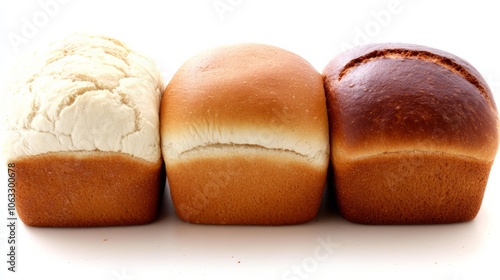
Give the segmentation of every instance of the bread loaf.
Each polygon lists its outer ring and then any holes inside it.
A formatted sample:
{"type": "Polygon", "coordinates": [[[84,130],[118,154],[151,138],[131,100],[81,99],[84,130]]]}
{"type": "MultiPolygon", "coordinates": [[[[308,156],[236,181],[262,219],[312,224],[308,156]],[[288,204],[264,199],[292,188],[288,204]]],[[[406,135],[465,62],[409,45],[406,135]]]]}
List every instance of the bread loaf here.
{"type": "Polygon", "coordinates": [[[321,76],[311,65],[298,55],[276,47],[258,44],[240,44],[211,49],[193,57],[183,64],[167,86],[162,99],[161,116],[162,147],[172,199],[178,216],[184,221],[209,224],[245,224],[276,225],[300,223],[313,219],[317,213],[324,187],[329,159],[328,127],[325,96],[321,76]]]}
{"type": "Polygon", "coordinates": [[[3,93],[9,105],[4,109],[6,118],[6,133],[3,149],[8,162],[15,165],[16,183],[17,213],[24,223],[34,226],[103,226],[140,224],[150,222],[156,217],[164,173],[160,147],[159,126],[159,109],[161,94],[164,88],[161,76],[154,63],[149,59],[131,50],[123,43],[109,37],[76,34],[55,43],[29,57],[15,69],[8,85],[3,93]]]}
{"type": "Polygon", "coordinates": [[[372,44],[348,50],[332,60],[323,71],[331,128],[332,161],[334,168],[338,205],[343,216],[350,221],[369,224],[416,224],[461,222],[472,220],[479,211],[489,174],[498,146],[498,128],[497,111],[491,90],[476,69],[459,57],[442,51],[422,46],[406,44],[372,44]]]}

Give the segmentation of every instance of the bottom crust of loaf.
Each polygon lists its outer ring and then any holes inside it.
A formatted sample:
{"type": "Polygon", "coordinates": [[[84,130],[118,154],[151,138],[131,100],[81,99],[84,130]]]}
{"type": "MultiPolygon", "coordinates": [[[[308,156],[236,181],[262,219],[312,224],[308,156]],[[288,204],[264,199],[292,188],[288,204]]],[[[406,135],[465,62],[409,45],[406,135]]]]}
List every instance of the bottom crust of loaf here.
{"type": "Polygon", "coordinates": [[[475,218],[480,208],[492,163],[466,157],[425,153],[392,153],[353,161],[335,162],[336,196],[340,211],[344,218],[352,222],[366,224],[435,224],[452,223],[469,221],[475,218]]]}
{"type": "Polygon", "coordinates": [[[165,174],[162,162],[152,163],[125,154],[97,152],[81,153],[54,153],[25,157],[14,160],[16,176],[16,208],[19,216],[24,223],[31,226],[52,227],[84,227],[134,225],[149,223],[156,217],[165,180],[165,174]]]}
{"type": "Polygon", "coordinates": [[[272,157],[264,154],[255,154],[217,155],[195,158],[173,164],[167,164],[168,178],[172,200],[178,216],[183,221],[194,223],[208,224],[259,225],[282,225],[303,223],[312,220],[318,212],[326,180],[326,169],[315,167],[305,161],[300,161],[276,154],[272,157]]]}

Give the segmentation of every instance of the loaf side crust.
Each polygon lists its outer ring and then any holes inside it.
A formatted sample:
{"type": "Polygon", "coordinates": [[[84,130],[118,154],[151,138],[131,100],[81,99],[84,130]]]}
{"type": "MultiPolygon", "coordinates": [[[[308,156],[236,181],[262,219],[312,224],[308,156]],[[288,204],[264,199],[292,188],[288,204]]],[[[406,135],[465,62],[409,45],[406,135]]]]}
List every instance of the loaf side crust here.
{"type": "Polygon", "coordinates": [[[164,169],[162,161],[154,163],[124,154],[116,153],[92,152],[72,153],[54,153],[23,157],[11,160],[15,164],[17,209],[18,215],[24,223],[31,226],[54,227],[111,226],[144,224],[153,221],[157,214],[164,183],[164,169]]]}
{"type": "Polygon", "coordinates": [[[207,153],[172,162],[167,162],[168,177],[172,199],[178,216],[184,221],[205,224],[244,224],[267,225],[281,225],[303,223],[312,220],[318,212],[327,174],[325,168],[313,166],[307,160],[299,159],[293,155],[277,151],[264,152],[241,149],[232,153],[211,151],[207,153]]]}
{"type": "Polygon", "coordinates": [[[336,195],[341,214],[349,221],[365,224],[438,224],[470,221],[474,219],[480,209],[492,162],[483,161],[468,157],[425,152],[401,152],[383,154],[362,159],[337,161],[334,170],[336,185],[336,195]]]}

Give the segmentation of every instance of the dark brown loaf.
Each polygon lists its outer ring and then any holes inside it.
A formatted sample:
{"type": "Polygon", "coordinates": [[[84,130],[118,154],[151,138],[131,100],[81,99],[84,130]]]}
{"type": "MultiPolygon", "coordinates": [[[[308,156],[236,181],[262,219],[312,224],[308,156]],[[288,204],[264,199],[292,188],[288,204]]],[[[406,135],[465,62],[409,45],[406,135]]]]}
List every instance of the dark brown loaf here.
{"type": "Polygon", "coordinates": [[[491,166],[495,157],[498,145],[498,131],[497,112],[491,91],[477,70],[464,60],[446,52],[422,46],[403,44],[374,44],[353,49],[343,53],[328,63],[323,73],[328,105],[331,134],[332,159],[334,168],[338,203],[343,216],[350,221],[371,224],[401,224],[461,222],[473,219],[479,210],[491,166]]]}
{"type": "Polygon", "coordinates": [[[184,221],[209,224],[249,224],[272,225],[301,223],[313,219],[318,210],[325,183],[329,157],[328,126],[325,97],[321,75],[307,62],[297,55],[276,47],[258,44],[240,44],[211,49],[188,60],[173,77],[163,95],[161,110],[161,125],[162,147],[172,199],[178,216],[184,221]]]}

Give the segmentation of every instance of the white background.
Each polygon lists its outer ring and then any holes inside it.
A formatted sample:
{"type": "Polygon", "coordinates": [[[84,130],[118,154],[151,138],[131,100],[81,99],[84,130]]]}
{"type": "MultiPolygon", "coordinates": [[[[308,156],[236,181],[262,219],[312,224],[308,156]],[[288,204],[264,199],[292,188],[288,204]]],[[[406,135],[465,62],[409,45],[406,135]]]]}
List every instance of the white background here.
{"type": "MultiPolygon", "coordinates": [[[[181,222],[175,215],[167,195],[158,220],[149,225],[127,227],[63,229],[26,227],[18,220],[17,243],[17,273],[7,272],[6,170],[1,168],[0,225],[0,279],[95,279],[118,280],[210,278],[219,279],[494,279],[500,279],[500,211],[499,198],[500,168],[497,164],[492,171],[481,211],[474,221],[460,224],[416,226],[368,226],[352,224],[342,219],[327,200],[316,220],[302,225],[277,227],[193,225],[181,222]]],[[[0,0],[0,82],[4,83],[7,72],[21,57],[46,44],[74,32],[100,33],[122,40],[131,47],[155,59],[167,82],[185,59],[201,50],[227,43],[244,42],[258,42],[271,44],[293,51],[311,62],[319,71],[338,53],[349,46],[375,42],[405,42],[421,44],[445,50],[466,59],[480,71],[490,84],[498,101],[500,90],[500,68],[498,30],[500,23],[500,11],[489,1],[417,1],[401,0],[361,1],[271,1],[227,0],[172,1],[89,1],[67,0],[8,1],[0,0]]]]}

